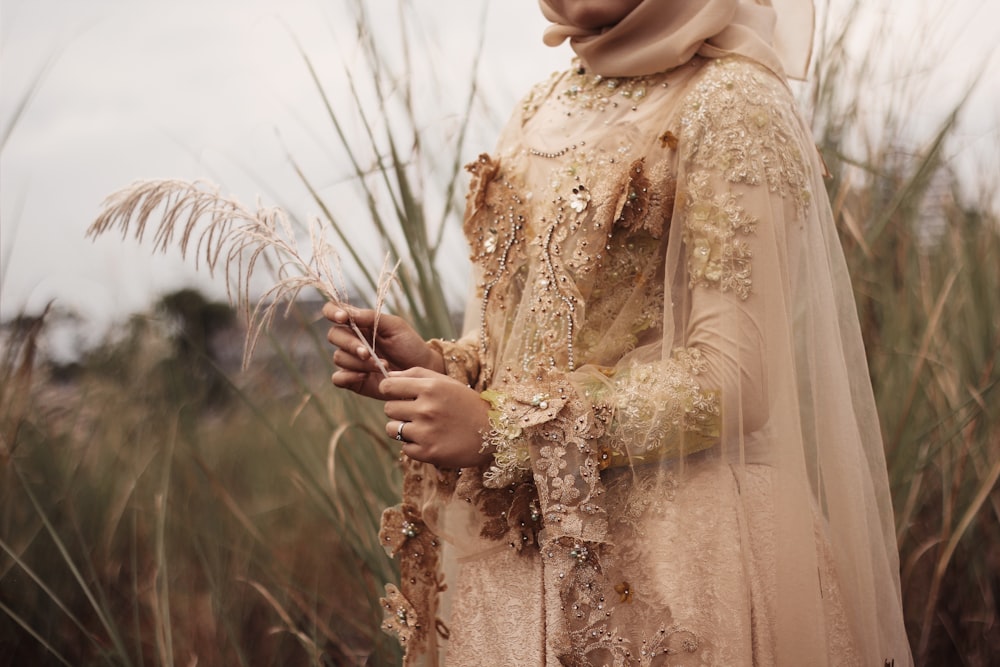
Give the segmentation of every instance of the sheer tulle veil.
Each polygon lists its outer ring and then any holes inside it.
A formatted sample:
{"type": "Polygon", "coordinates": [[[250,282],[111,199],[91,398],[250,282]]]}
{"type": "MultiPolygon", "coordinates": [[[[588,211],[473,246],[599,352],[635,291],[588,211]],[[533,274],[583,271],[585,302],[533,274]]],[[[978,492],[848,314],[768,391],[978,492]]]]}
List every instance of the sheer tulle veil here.
{"type": "MultiPolygon", "coordinates": [[[[865,656],[896,656],[897,665],[909,660],[899,603],[898,555],[882,443],[849,279],[814,153],[808,155],[814,200],[801,212],[776,211],[790,228],[770,240],[789,264],[778,267],[755,267],[755,292],[767,298],[766,318],[754,323],[761,350],[738,349],[731,357],[733,375],[751,380],[736,382],[736,393],[763,391],[763,429],[746,428],[747,401],[727,399],[743,419],[726,419],[723,439],[732,462],[764,458],[777,472],[774,528],[778,550],[777,639],[788,664],[814,664],[814,648],[826,632],[821,591],[811,584],[818,566],[812,531],[828,531],[834,569],[844,593],[851,625],[865,656]],[[747,363],[739,353],[750,359],[761,353],[761,364],[747,363]],[[763,279],[773,280],[773,285],[762,289],[763,279]]],[[[568,40],[588,70],[607,76],[640,76],[682,65],[696,55],[712,58],[737,55],[756,61],[779,75],[805,79],[811,54],[815,8],[810,0],[705,0],[698,2],[643,1],[620,23],[598,32],[573,28],[544,0],[540,0],[541,10],[552,23],[543,37],[549,46],[568,40]]],[[[683,231],[674,224],[668,245],[666,287],[676,307],[665,309],[665,332],[675,331],[673,340],[664,339],[657,348],[665,355],[681,342],[690,347],[684,304],[690,300],[690,277],[681,251],[683,231]]],[[[719,318],[720,335],[742,336],[746,328],[731,313],[719,318]]],[[[809,145],[808,129],[802,127],[801,141],[809,145]]]]}

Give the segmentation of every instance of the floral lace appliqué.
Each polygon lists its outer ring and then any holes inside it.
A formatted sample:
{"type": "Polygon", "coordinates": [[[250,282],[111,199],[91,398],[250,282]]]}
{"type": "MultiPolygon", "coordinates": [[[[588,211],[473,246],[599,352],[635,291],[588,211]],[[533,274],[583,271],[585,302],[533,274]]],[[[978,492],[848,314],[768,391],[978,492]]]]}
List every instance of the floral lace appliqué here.
{"type": "Polygon", "coordinates": [[[693,93],[682,121],[682,141],[687,143],[690,159],[695,168],[721,172],[729,182],[751,185],[763,184],[773,193],[792,199],[801,213],[812,202],[805,157],[801,153],[801,131],[794,100],[785,84],[768,71],[748,61],[736,58],[725,58],[712,61],[693,93]]]}
{"type": "Polygon", "coordinates": [[[675,185],[669,180],[662,163],[658,163],[653,170],[652,179],[643,158],[632,162],[627,172],[627,181],[620,190],[614,216],[617,225],[633,232],[645,232],[654,239],[658,239],[668,231],[674,203],[675,185]]]}
{"type": "Polygon", "coordinates": [[[685,190],[678,195],[684,198],[685,226],[682,235],[685,244],[690,287],[713,287],[723,292],[731,291],[744,300],[750,296],[752,285],[752,252],[748,242],[742,238],[754,233],[758,220],[746,212],[739,202],[737,193],[730,190],[714,192],[708,171],[696,171],[688,176],[685,190]]]}
{"type": "Polygon", "coordinates": [[[563,537],[541,547],[548,567],[560,579],[559,594],[563,622],[548,630],[558,638],[556,644],[565,648],[557,655],[561,664],[577,667],[647,667],[664,664],[664,658],[686,654],[690,656],[699,652],[703,645],[698,635],[682,625],[674,622],[669,607],[661,604],[651,604],[647,584],[626,580],[615,550],[608,545],[563,537]],[[651,625],[652,618],[660,619],[660,627],[653,625],[648,633],[636,633],[635,628],[651,625]]]}
{"type": "Polygon", "coordinates": [[[491,406],[489,413],[490,429],[484,437],[483,451],[493,451],[494,462],[484,474],[484,486],[491,488],[503,488],[530,477],[530,453],[526,443],[522,437],[523,429],[553,419],[565,403],[565,398],[537,392],[525,403],[496,390],[485,390],[481,395],[491,406]]]}
{"type": "Polygon", "coordinates": [[[443,586],[437,575],[440,558],[440,542],[426,524],[419,510],[409,499],[420,497],[419,489],[424,483],[425,464],[404,457],[404,486],[402,503],[383,512],[379,535],[381,543],[387,552],[398,561],[400,572],[400,589],[390,583],[386,587],[386,597],[381,600],[386,613],[382,629],[397,636],[406,650],[404,665],[411,665],[430,642],[435,641],[435,632],[446,635],[448,630],[440,624],[437,617],[437,597],[443,586]]]}
{"type": "Polygon", "coordinates": [[[633,364],[615,374],[610,385],[594,386],[589,393],[592,400],[607,403],[612,413],[601,455],[602,467],[631,466],[688,455],[718,444],[721,414],[718,391],[703,389],[696,376],[703,371],[706,363],[696,348],[679,348],[674,351],[671,359],[659,363],[633,364]]]}

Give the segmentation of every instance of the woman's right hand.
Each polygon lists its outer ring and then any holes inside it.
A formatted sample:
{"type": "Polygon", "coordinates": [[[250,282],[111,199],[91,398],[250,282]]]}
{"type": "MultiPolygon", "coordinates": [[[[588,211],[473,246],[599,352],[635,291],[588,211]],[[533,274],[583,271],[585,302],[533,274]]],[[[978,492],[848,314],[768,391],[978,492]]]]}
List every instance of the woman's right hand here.
{"type": "Polygon", "coordinates": [[[327,340],[337,348],[333,356],[333,360],[338,369],[332,376],[333,385],[370,397],[385,400],[378,388],[384,376],[349,324],[352,319],[388,370],[405,370],[418,367],[440,373],[444,373],[444,364],[442,359],[405,320],[397,316],[383,313],[378,316],[378,327],[374,342],[371,335],[377,311],[366,309],[360,309],[328,302],[323,308],[323,315],[333,323],[327,334],[327,340]]]}

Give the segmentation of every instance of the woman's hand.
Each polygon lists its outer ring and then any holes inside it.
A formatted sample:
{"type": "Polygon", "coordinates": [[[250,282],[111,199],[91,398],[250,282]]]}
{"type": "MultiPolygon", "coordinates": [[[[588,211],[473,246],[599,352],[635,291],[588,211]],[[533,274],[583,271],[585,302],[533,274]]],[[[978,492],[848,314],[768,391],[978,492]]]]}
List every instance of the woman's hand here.
{"type": "Polygon", "coordinates": [[[376,314],[374,310],[353,308],[327,302],[323,308],[323,315],[333,323],[327,334],[328,341],[338,348],[333,355],[333,360],[338,369],[332,376],[333,385],[370,397],[385,400],[378,388],[383,376],[377,365],[349,325],[351,318],[390,370],[403,370],[420,367],[437,372],[444,372],[444,365],[439,353],[430,348],[418,333],[402,318],[387,314],[379,314],[377,334],[373,342],[372,335],[376,314]]]}
{"type": "Polygon", "coordinates": [[[403,453],[412,458],[444,468],[460,468],[484,465],[492,460],[492,454],[481,452],[484,435],[489,428],[489,404],[474,390],[452,378],[423,368],[413,368],[405,371],[393,372],[379,384],[379,392],[388,399],[385,405],[385,414],[391,419],[386,425],[386,434],[395,439],[399,434],[403,443],[403,453]]]}

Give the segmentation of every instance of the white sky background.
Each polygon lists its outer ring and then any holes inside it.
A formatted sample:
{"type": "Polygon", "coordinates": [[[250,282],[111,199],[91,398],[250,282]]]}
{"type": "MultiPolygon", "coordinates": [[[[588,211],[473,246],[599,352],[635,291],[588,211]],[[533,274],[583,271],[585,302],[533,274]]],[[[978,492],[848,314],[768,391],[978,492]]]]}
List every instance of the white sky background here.
{"type": "MultiPolygon", "coordinates": [[[[301,215],[317,213],[285,157],[286,147],[316,181],[327,187],[350,172],[335,150],[336,138],[292,38],[299,40],[330,90],[342,90],[340,62],[358,60],[351,44],[350,14],[341,0],[173,0],[169,2],[121,0],[0,0],[0,130],[5,130],[32,79],[44,69],[45,75],[0,156],[0,319],[39,311],[50,301],[90,322],[93,337],[115,320],[146,308],[157,295],[191,284],[221,298],[225,288],[176,256],[152,255],[150,247],[110,235],[93,244],[82,236],[105,196],[139,178],[209,178],[250,205],[259,193],[266,204],[280,204],[301,215]]],[[[912,112],[915,132],[921,133],[938,123],[973,71],[995,48],[1000,6],[995,0],[890,0],[881,3],[898,30],[875,41],[886,49],[886,60],[924,58],[937,52],[946,59],[942,66],[927,70],[912,112]]],[[[493,137],[517,98],[535,81],[562,67],[570,55],[568,48],[548,49],[539,41],[544,24],[534,0],[493,0],[489,7],[481,76],[484,101],[477,109],[477,134],[466,143],[465,161],[492,147],[493,137]]],[[[456,93],[427,91],[422,114],[435,132],[447,134],[462,106],[478,36],[481,4],[478,0],[410,0],[422,20],[441,81],[454,80],[456,93]]],[[[953,151],[963,173],[998,174],[1000,78],[996,52],[970,108],[953,151]]],[[[366,0],[370,12],[380,18],[395,15],[397,0],[366,0]]],[[[871,80],[873,98],[900,82],[888,78],[871,80]]],[[[461,284],[466,270],[459,263],[446,277],[461,284]]],[[[465,289],[458,283],[450,292],[457,300],[465,289]]],[[[456,258],[465,258],[464,250],[456,243],[456,258]]]]}

